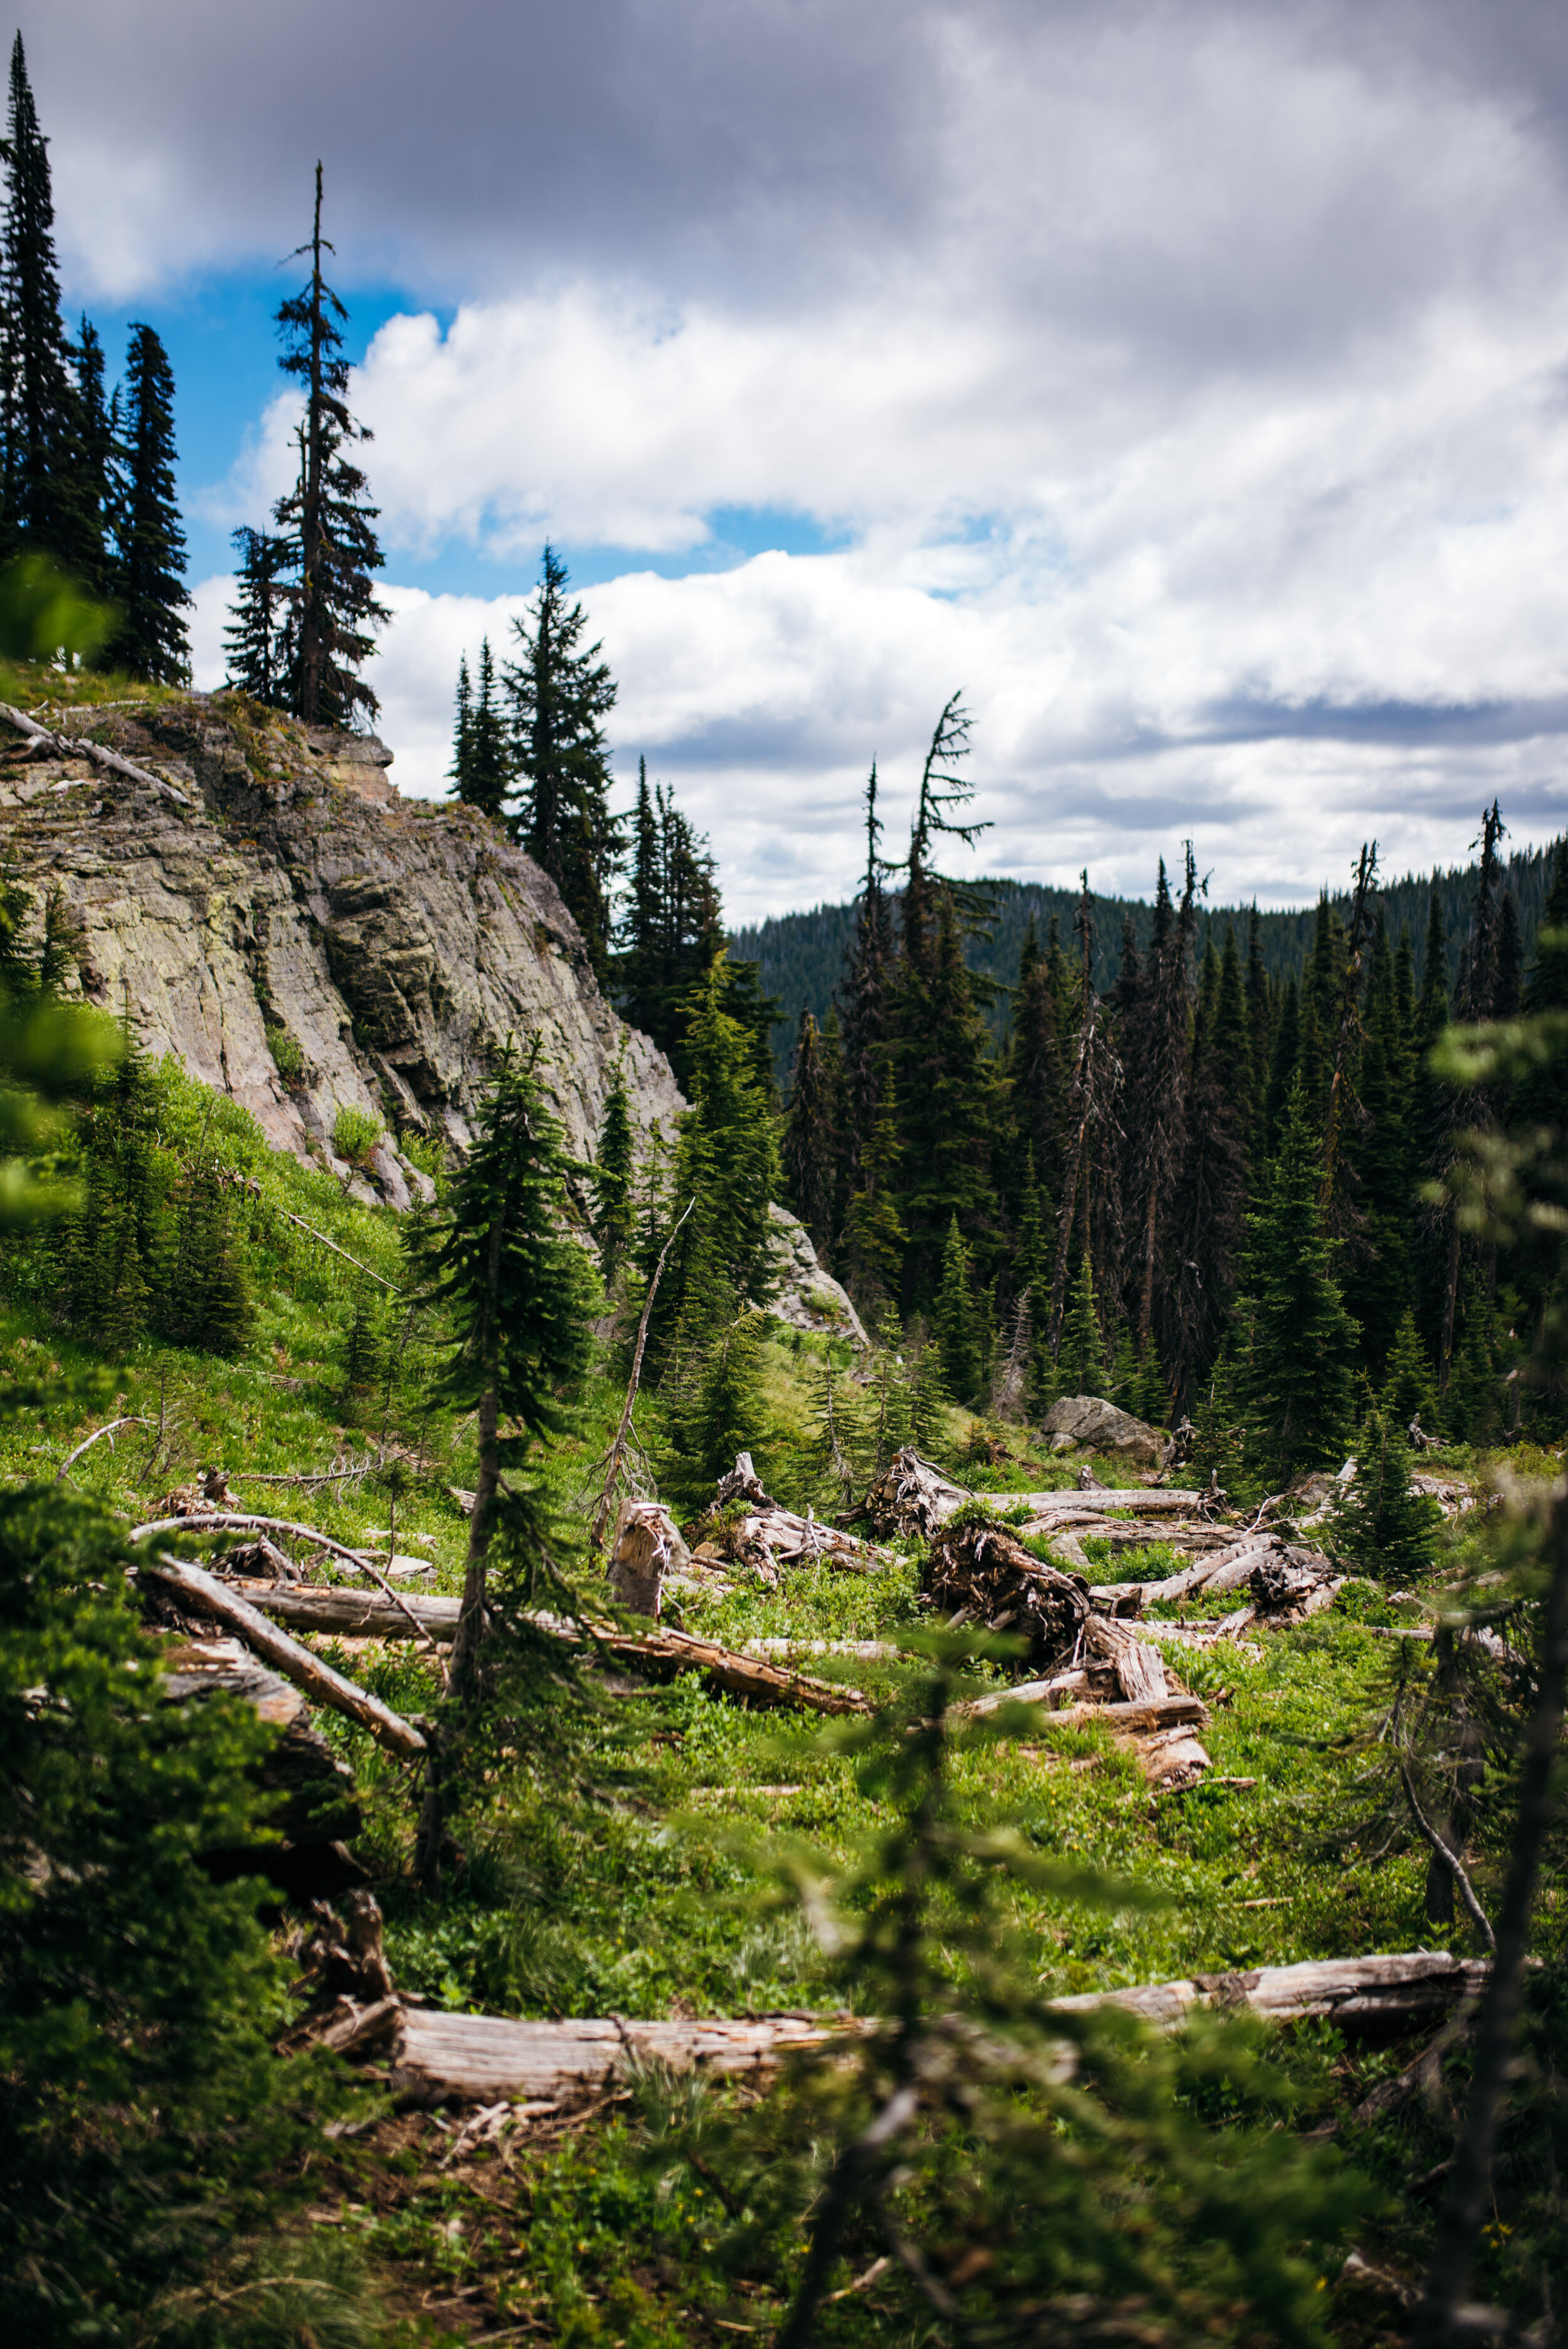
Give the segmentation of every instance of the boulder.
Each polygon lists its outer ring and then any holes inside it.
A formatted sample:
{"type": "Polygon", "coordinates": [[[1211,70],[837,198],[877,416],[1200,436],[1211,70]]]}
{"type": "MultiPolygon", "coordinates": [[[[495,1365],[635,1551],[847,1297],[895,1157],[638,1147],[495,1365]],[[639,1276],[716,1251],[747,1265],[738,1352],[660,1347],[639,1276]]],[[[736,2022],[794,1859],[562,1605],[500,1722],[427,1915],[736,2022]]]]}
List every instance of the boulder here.
{"type": "Polygon", "coordinates": [[[769,1206],[771,1254],[777,1288],[767,1310],[793,1328],[842,1334],[862,1348],[870,1343],[853,1303],[841,1285],[820,1266],[806,1226],[784,1207],[776,1203],[769,1206]]]}
{"type": "Polygon", "coordinates": [[[1103,1399],[1090,1396],[1062,1398],[1053,1404],[1043,1421],[1043,1431],[1055,1451],[1079,1449],[1103,1454],[1113,1454],[1145,1465],[1159,1466],[1164,1459],[1168,1440],[1162,1433],[1103,1399]]]}

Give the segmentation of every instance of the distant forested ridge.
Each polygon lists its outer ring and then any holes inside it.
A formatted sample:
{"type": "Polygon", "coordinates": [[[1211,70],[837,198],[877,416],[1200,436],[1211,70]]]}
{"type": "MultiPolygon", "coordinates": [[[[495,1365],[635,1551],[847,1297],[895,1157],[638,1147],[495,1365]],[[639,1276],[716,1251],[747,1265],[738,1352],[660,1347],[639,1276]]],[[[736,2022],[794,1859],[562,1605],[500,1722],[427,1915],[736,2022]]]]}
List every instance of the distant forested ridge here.
{"type": "MultiPolygon", "coordinates": [[[[779,1001],[783,1017],[773,1036],[774,1064],[781,1086],[787,1081],[799,1012],[809,1008],[820,1023],[841,981],[844,953],[854,935],[859,898],[736,928],[728,936],[732,960],[758,964],[762,991],[779,1001]]],[[[968,937],[965,956],[969,968],[995,982],[1000,990],[988,1016],[997,1038],[1006,1034],[1012,991],[1027,925],[1032,918],[1043,942],[1055,921],[1065,942],[1070,936],[1078,891],[995,878],[978,885],[994,896],[995,914],[990,927],[968,937]]],[[[1408,929],[1420,983],[1430,894],[1436,890],[1441,909],[1448,960],[1445,987],[1450,990],[1458,972],[1460,948],[1473,918],[1480,867],[1473,864],[1423,876],[1410,874],[1382,888],[1380,898],[1391,940],[1408,929]]],[[[1096,899],[1097,951],[1092,978],[1098,993],[1109,994],[1119,975],[1124,919],[1130,916],[1140,953],[1147,950],[1152,936],[1155,905],[1149,900],[1099,895],[1096,899]]],[[[1315,905],[1260,914],[1259,928],[1264,968],[1276,985],[1300,977],[1313,948],[1317,919],[1315,905]]],[[[1552,848],[1522,850],[1506,860],[1506,886],[1514,900],[1524,951],[1530,953],[1551,879],[1552,848]]],[[[1202,908],[1196,950],[1201,959],[1208,933],[1220,953],[1230,925],[1244,950],[1251,912],[1245,905],[1202,908]]],[[[1329,896],[1329,906],[1343,919],[1351,903],[1349,892],[1329,896]]]]}

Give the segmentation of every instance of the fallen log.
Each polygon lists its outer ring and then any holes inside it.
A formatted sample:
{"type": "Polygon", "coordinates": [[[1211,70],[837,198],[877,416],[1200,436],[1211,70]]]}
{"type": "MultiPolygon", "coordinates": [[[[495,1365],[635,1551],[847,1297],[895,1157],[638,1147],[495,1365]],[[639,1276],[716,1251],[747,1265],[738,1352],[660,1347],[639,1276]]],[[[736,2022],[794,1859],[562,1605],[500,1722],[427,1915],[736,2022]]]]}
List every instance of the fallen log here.
{"type": "Polygon", "coordinates": [[[296,1642],[241,1596],[203,1569],[162,1553],[139,1561],[139,1572],[156,1578],[232,1629],[252,1649],[317,1702],[339,1712],[366,1729],[384,1746],[406,1759],[426,1752],[426,1739],[417,1728],[296,1642]]]}
{"type": "Polygon", "coordinates": [[[26,738],[36,750],[48,751],[66,760],[80,758],[99,768],[136,782],[184,808],[194,805],[188,794],[108,748],[84,738],[67,736],[44,727],[14,707],[0,702],[0,718],[26,738]]]}
{"type": "MultiPolygon", "coordinates": [[[[593,2097],[624,2080],[630,2066],[655,2061],[676,2068],[764,2075],[792,2053],[810,2051],[877,2026],[865,2019],[784,2015],[694,2022],[647,2022],[618,2018],[531,2022],[417,2008],[404,2010],[392,2047],[390,2085],[410,2102],[575,2101],[593,2097]]],[[[1350,2037],[1392,2036],[1443,2019],[1489,1975],[1485,1962],[1457,1961],[1445,1952],[1416,1951],[1214,1974],[1053,2000],[1047,2011],[1077,2015],[1114,2007],[1163,2032],[1178,2031],[1194,2011],[1245,2012],[1280,2027],[1326,2016],[1350,2037]]]]}
{"type": "MultiPolygon", "coordinates": [[[[1201,1699],[1191,1692],[1179,1691],[1150,1701],[1071,1703],[1046,1713],[1048,1725],[1078,1727],[1099,1724],[1114,1731],[1155,1733],[1179,1727],[1207,1725],[1211,1715],[1201,1699]]],[[[983,1719],[1010,1703],[1042,1702],[1047,1692],[1060,1685],[1057,1681],[1014,1684],[950,1708],[954,1721],[983,1719]]]]}
{"type": "Polygon", "coordinates": [[[659,2062],[679,2069],[702,2068],[725,2075],[766,2073],[790,2052],[821,2045],[852,2027],[836,2020],[815,2022],[795,2015],[701,2022],[642,2022],[617,2018],[533,2022],[408,2008],[404,2013],[392,2059],[391,2086],[410,2101],[560,2100],[590,2096],[623,2081],[629,2064],[659,2062]]]}
{"type": "Polygon", "coordinates": [[[1083,1624],[1083,1644],[1087,1652],[1110,1663],[1124,1699],[1133,1702],[1154,1702],[1170,1692],[1170,1683],[1162,1659],[1156,1648],[1130,1630],[1123,1622],[1093,1613],[1083,1624]]]}
{"type": "MultiPolygon", "coordinates": [[[[715,1686],[764,1706],[793,1705],[830,1714],[869,1711],[869,1700],[858,1690],[816,1679],[758,1657],[665,1628],[636,1633],[611,1624],[579,1624],[563,1618],[533,1618],[534,1621],[569,1644],[579,1645],[591,1637],[607,1657],[633,1671],[658,1678],[696,1671],[715,1686]]],[[[412,1618],[431,1639],[448,1645],[454,1640],[460,1600],[438,1596],[388,1599],[335,1587],[238,1582],[213,1586],[234,1593],[239,1602],[302,1630],[396,1640],[413,1637],[407,1618],[412,1618]]]]}
{"type": "Polygon", "coordinates": [[[1056,2011],[1080,2013],[1112,2005],[1163,2030],[1177,2029],[1194,2009],[1250,2013],[1277,2025],[1326,2017],[1352,2035],[1394,2034],[1442,2017],[1489,1974],[1485,1961],[1460,1961],[1440,1950],[1318,1961],[1069,1996],[1051,2002],[1056,2011]]]}

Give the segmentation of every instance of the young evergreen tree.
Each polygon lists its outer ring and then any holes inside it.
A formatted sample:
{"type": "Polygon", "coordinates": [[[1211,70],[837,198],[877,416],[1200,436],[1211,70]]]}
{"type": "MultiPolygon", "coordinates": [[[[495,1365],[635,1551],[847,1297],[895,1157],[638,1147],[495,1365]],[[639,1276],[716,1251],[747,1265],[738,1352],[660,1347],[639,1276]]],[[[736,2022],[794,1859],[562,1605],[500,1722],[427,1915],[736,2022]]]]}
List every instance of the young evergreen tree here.
{"type": "MultiPolygon", "coordinates": [[[[761,1376],[762,1315],[748,1309],[726,1320],[704,1346],[683,1363],[680,1381],[664,1395],[668,1443],[660,1462],[661,1485],[679,1514],[692,1516],[712,1502],[717,1480],[734,1467],[738,1453],[748,1450],[764,1482],[769,1471],[769,1429],[761,1376]]],[[[732,1295],[726,1290],[725,1303],[732,1306],[732,1295]]]]}
{"type": "Polygon", "coordinates": [[[613,1071],[598,1140],[593,1181],[594,1211],[593,1230],[599,1245],[602,1273],[607,1287],[614,1281],[632,1243],[634,1217],[633,1191],[635,1170],[635,1148],[623,1057],[613,1071]]]}
{"type": "Polygon", "coordinates": [[[1319,1206],[1320,1164],[1318,1126],[1299,1078],[1291,1092],[1272,1183],[1262,1206],[1249,1217],[1250,1243],[1245,1297],[1238,1309],[1250,1327],[1250,1349],[1242,1379],[1243,1400],[1261,1453],[1282,1483],[1301,1469],[1316,1466],[1341,1454],[1350,1430],[1356,1330],[1334,1277],[1319,1206]]]}
{"type": "Polygon", "coordinates": [[[944,1378],[949,1392],[959,1404],[972,1404],[979,1391],[985,1368],[976,1302],[973,1293],[969,1257],[955,1215],[951,1219],[943,1251],[941,1278],[933,1315],[934,1340],[939,1351],[944,1378]]]}
{"type": "Polygon", "coordinates": [[[321,233],[323,166],[317,161],[312,237],[290,258],[310,257],[310,274],[301,292],[281,304],[276,317],[285,346],[279,366],[304,387],[304,409],[299,429],[300,471],[294,490],[275,507],[274,519],[287,543],[290,567],[291,655],[284,684],[288,708],[305,723],[347,728],[378,709],[377,696],[358,673],[376,650],[373,633],[390,615],[376,599],[373,576],[385,562],[374,527],[379,511],[367,502],[366,477],[348,452],[371,437],[351,416],[346,401],[351,370],[341,347],[347,310],[324,277],[323,255],[335,250],[321,233]]]}
{"type": "Polygon", "coordinates": [[[521,657],[502,668],[511,709],[518,810],[510,820],[513,835],[555,882],[583,937],[591,963],[602,982],[607,979],[610,936],[609,898],[623,848],[621,827],[609,812],[610,768],[603,725],[616,699],[616,688],[597,642],[583,647],[588,617],[581,603],[567,604],[567,566],[547,543],[538,588],[529,612],[513,623],[521,657]]]}
{"type": "Polygon", "coordinates": [[[466,804],[470,799],[473,709],[471,680],[465,651],[460,657],[455,696],[452,763],[447,772],[453,786],[452,796],[466,804]]]}
{"type": "Polygon", "coordinates": [[[1442,1516],[1439,1504],[1412,1491],[1410,1451],[1397,1421],[1377,1411],[1370,1413],[1357,1438],[1356,1472],[1336,1509],[1331,1544],[1336,1560],[1376,1578],[1404,1588],[1430,1573],[1433,1565],[1435,1536],[1442,1516]]]}
{"type": "Polygon", "coordinates": [[[8,171],[8,193],[0,254],[0,558],[27,548],[64,557],[62,540],[70,536],[66,512],[79,416],[61,314],[47,144],[40,130],[21,34],[16,32],[11,55],[7,131],[3,156],[8,171]]]}
{"type": "Polygon", "coordinates": [[[501,816],[512,775],[507,724],[500,700],[491,647],[488,636],[481,639],[477,690],[472,708],[469,755],[468,789],[457,795],[493,816],[501,816]]]}
{"type": "Polygon", "coordinates": [[[183,584],[186,543],[175,497],[172,371],[160,339],[150,326],[136,323],[131,328],[124,441],[124,481],[117,517],[119,625],[112,644],[112,657],[133,677],[150,683],[179,684],[189,675],[189,638],[181,613],[192,602],[183,584]]]}
{"type": "Polygon", "coordinates": [[[241,560],[225,640],[228,685],[266,707],[281,707],[286,662],[283,621],[287,601],[284,575],[289,553],[285,540],[243,526],[232,533],[232,543],[241,560]]]}
{"type": "Polygon", "coordinates": [[[1424,1420],[1424,1432],[1429,1436],[1437,1433],[1437,1396],[1430,1361],[1416,1324],[1413,1311],[1408,1306],[1398,1324],[1388,1358],[1384,1383],[1377,1397],[1379,1413],[1406,1432],[1417,1418],[1424,1420]]]}
{"type": "MultiPolygon", "coordinates": [[[[565,1432],[572,1415],[562,1397],[585,1371],[591,1346],[593,1281],[588,1259],[565,1229],[567,1162],[559,1125],[547,1105],[533,1064],[507,1059],[479,1115],[470,1153],[452,1180],[448,1208],[419,1236],[418,1249],[430,1304],[447,1314],[453,1338],[438,1391],[453,1408],[478,1413],[479,1467],[460,1613],[451,1661],[453,1695],[470,1707],[476,1696],[488,1595],[488,1562],[501,1503],[527,1497],[502,1492],[502,1468],[522,1468],[533,1443],[565,1432]],[[516,1433],[502,1440],[502,1418],[513,1422],[516,1433]]],[[[439,1801],[421,1827],[421,1869],[429,1878],[439,1868],[439,1801]]]]}
{"type": "Polygon", "coordinates": [[[175,1233],[170,1263],[160,1286],[157,1315],[162,1332],[177,1343],[229,1357],[242,1351],[254,1326],[255,1308],[249,1258],[237,1226],[236,1194],[215,1158],[202,1154],[184,1171],[174,1195],[175,1233]]]}
{"type": "MultiPolygon", "coordinates": [[[[775,1287],[769,1207],[779,1189],[779,1164],[775,1123],[757,1081],[749,1036],[727,1011],[723,954],[717,957],[691,999],[688,1035],[690,1110],[683,1118],[673,1185],[676,1214],[691,1203],[691,1212],[680,1226],[655,1303],[649,1340],[651,1361],[659,1363],[684,1316],[688,1324],[704,1290],[722,1286],[738,1308],[765,1306],[775,1287]]],[[[705,1332],[712,1316],[702,1317],[705,1332]]]]}
{"type": "Polygon", "coordinates": [[[904,1261],[905,1301],[910,1310],[924,1307],[934,1292],[949,1225],[955,1215],[971,1243],[990,1245],[995,1229],[993,1154],[1002,1113],[1002,1097],[988,1034],[964,958],[958,909],[951,892],[944,886],[935,893],[934,932],[917,964],[906,953],[900,968],[896,1007],[895,1055],[903,1146],[900,1213],[910,1239],[904,1261]]]}
{"type": "Polygon", "coordinates": [[[1061,1339],[1057,1367],[1063,1393],[1098,1395],[1103,1391],[1108,1365],[1105,1340],[1090,1257],[1084,1254],[1073,1286],[1061,1339]]]}

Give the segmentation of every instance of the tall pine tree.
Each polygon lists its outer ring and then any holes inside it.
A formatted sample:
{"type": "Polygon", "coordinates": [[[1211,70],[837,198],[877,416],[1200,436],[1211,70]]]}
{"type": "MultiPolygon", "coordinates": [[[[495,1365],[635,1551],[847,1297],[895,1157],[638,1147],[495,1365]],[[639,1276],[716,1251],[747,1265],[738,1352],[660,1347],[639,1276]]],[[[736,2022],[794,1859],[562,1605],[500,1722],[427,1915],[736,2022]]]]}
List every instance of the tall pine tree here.
{"type": "Polygon", "coordinates": [[[78,420],[61,312],[47,143],[41,133],[19,30],[11,56],[7,132],[4,153],[9,184],[0,262],[0,553],[9,556],[24,547],[63,556],[64,514],[78,420]]]}
{"type": "Polygon", "coordinates": [[[1340,1455],[1351,1432],[1353,1358],[1357,1334],[1330,1267],[1330,1251],[1321,1216],[1319,1130],[1299,1079],[1291,1092],[1272,1183],[1266,1199],[1250,1218],[1250,1246],[1241,1319],[1250,1328],[1251,1346],[1240,1381],[1253,1438],[1272,1472],[1283,1482],[1300,1469],[1317,1466],[1340,1455]]]}
{"type": "Polygon", "coordinates": [[[358,672],[376,650],[373,631],[390,616],[375,597],[373,576],[385,561],[374,527],[379,511],[367,502],[366,477],[348,452],[372,436],[352,418],[346,402],[351,370],[341,347],[347,310],[325,278],[322,256],[335,248],[321,233],[323,166],[317,161],[312,237],[291,258],[309,256],[311,272],[302,291],[281,305],[276,316],[285,346],[279,366],[304,387],[304,410],[298,430],[300,468],[294,490],[275,507],[274,518],[288,544],[291,574],[288,588],[293,624],[285,688],[289,708],[306,723],[348,728],[378,709],[377,697],[358,672]]]}
{"type": "Polygon", "coordinates": [[[189,638],[182,613],[192,602],[183,584],[185,539],[175,498],[172,371],[160,339],[150,325],[132,326],[129,359],[124,446],[124,483],[119,506],[118,585],[121,611],[112,657],[133,677],[152,683],[180,684],[189,674],[189,638]]]}

